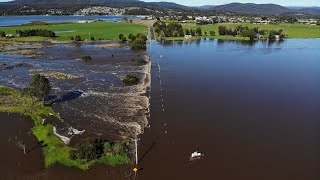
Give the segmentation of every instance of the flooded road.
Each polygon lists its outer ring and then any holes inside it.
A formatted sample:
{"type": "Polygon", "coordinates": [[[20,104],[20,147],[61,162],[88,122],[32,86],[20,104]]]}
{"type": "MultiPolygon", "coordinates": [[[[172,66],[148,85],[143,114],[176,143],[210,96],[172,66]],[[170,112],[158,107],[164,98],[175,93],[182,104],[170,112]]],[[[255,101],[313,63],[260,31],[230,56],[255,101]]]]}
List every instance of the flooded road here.
{"type": "Polygon", "coordinates": [[[320,166],[319,162],[320,150],[319,137],[320,133],[320,65],[320,43],[318,39],[289,39],[282,43],[269,44],[265,42],[260,42],[251,45],[233,41],[209,41],[161,44],[154,42],[150,45],[149,52],[152,56],[153,63],[152,80],[151,126],[141,138],[139,151],[141,160],[138,167],[143,168],[138,175],[138,179],[178,179],[261,180],[316,180],[320,178],[320,166]],[[194,150],[204,153],[204,157],[197,161],[190,162],[189,157],[194,150]]]}
{"type": "MultiPolygon", "coordinates": [[[[1,174],[0,179],[13,179],[15,174],[20,179],[72,179],[137,179],[141,180],[186,179],[253,180],[319,180],[320,128],[320,60],[320,39],[289,39],[282,43],[273,43],[261,42],[250,44],[233,41],[203,40],[199,42],[176,42],[163,44],[153,41],[149,44],[148,51],[152,60],[151,110],[150,125],[140,137],[139,144],[139,170],[136,178],[132,171],[133,165],[110,167],[100,166],[88,171],[58,166],[48,169],[42,167],[41,151],[37,149],[25,157],[22,151],[6,140],[20,133],[19,129],[26,131],[32,127],[32,121],[17,115],[0,114],[1,120],[1,158],[0,168],[9,174],[1,174]],[[190,154],[195,151],[203,152],[205,157],[196,161],[189,161],[190,154]]],[[[85,54],[92,53],[97,61],[87,65],[95,71],[89,71],[82,62],[75,62],[71,56],[63,61],[51,60],[52,65],[49,70],[73,74],[79,76],[81,80],[72,80],[73,84],[54,82],[54,86],[63,88],[55,90],[58,94],[80,89],[87,93],[91,90],[100,92],[99,97],[92,95],[97,101],[92,100],[88,102],[96,102],[103,107],[103,103],[113,96],[103,96],[104,92],[110,90],[111,82],[120,83],[113,73],[123,73],[120,69],[112,70],[113,66],[103,65],[103,57],[88,48],[76,52],[85,54]],[[99,80],[106,76],[108,84],[99,80]],[[57,62],[65,62],[71,66],[64,66],[57,62]],[[85,73],[89,78],[81,79],[85,73]],[[94,80],[100,87],[89,81],[94,80]]],[[[86,125],[93,133],[99,119],[85,122],[85,117],[68,107],[81,107],[75,105],[86,102],[85,96],[55,107],[74,126],[86,125]],[[73,115],[80,119],[79,121],[72,119],[73,115]]],[[[3,77],[10,79],[10,74],[2,74],[0,83],[12,86],[22,84],[28,79],[20,79],[19,72],[28,71],[21,69],[16,73],[15,81],[6,81],[3,77]]],[[[105,124],[98,130],[109,134],[114,127],[105,124]]],[[[67,51],[62,47],[55,53],[57,58],[67,51]]],[[[105,109],[95,109],[86,104],[95,113],[104,113],[105,109]]],[[[34,60],[33,67],[40,68],[43,62],[34,60]]],[[[28,136],[27,142],[32,143],[34,139],[28,136]]],[[[118,54],[125,54],[126,50],[119,50],[118,54]]],[[[110,52],[106,51],[107,56],[111,56],[110,52]]],[[[139,68],[134,72],[140,72],[139,68]]]]}

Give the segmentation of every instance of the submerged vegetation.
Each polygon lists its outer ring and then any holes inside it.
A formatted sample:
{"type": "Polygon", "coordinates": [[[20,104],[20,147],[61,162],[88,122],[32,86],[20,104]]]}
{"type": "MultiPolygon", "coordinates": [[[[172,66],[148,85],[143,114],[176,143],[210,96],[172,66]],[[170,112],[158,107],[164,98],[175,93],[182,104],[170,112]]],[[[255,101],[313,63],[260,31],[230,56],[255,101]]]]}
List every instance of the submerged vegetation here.
{"type": "Polygon", "coordinates": [[[123,83],[124,81],[125,85],[130,86],[137,85],[139,82],[140,81],[139,78],[136,77],[131,75],[128,75],[123,78],[123,83]]]}
{"type": "Polygon", "coordinates": [[[127,152],[128,150],[126,146],[123,142],[112,143],[106,140],[100,139],[89,138],[82,141],[78,143],[75,147],[70,153],[70,155],[71,159],[76,160],[80,160],[83,162],[87,163],[92,161],[96,161],[104,164],[113,165],[120,163],[127,163],[129,162],[129,158],[127,156],[127,152]]]}
{"type": "Polygon", "coordinates": [[[20,68],[24,67],[31,68],[32,66],[32,65],[25,63],[19,63],[14,65],[8,66],[5,64],[3,64],[4,68],[2,69],[7,70],[11,70],[15,68],[20,68]]]}
{"type": "Polygon", "coordinates": [[[88,61],[91,61],[92,59],[92,57],[90,56],[84,56],[79,59],[82,61],[86,61],[84,62],[88,61]]]}
{"type": "MultiPolygon", "coordinates": [[[[44,157],[45,168],[56,164],[60,164],[71,167],[76,167],[85,170],[96,163],[111,165],[129,163],[130,161],[128,157],[125,143],[114,143],[104,140],[100,140],[90,141],[86,140],[74,147],[66,145],[64,143],[59,137],[54,134],[54,124],[50,123],[45,123],[45,119],[52,115],[58,120],[63,121],[61,117],[50,108],[45,106],[43,102],[33,98],[29,93],[21,93],[17,90],[4,86],[0,85],[0,112],[20,113],[29,117],[34,121],[34,126],[31,130],[32,134],[36,137],[41,144],[44,157]],[[96,141],[103,143],[103,147],[102,151],[96,148],[96,144],[91,144],[96,141]]],[[[37,76],[29,86],[42,82],[46,88],[40,88],[38,93],[34,93],[40,96],[44,96],[49,91],[43,91],[46,89],[50,89],[45,81],[42,81],[37,76]],[[39,81],[35,80],[39,79],[39,81]]]]}
{"type": "Polygon", "coordinates": [[[68,74],[60,72],[48,72],[46,73],[41,73],[41,75],[43,75],[47,77],[56,79],[60,80],[71,79],[76,79],[80,77],[70,74],[68,74]]]}
{"type": "MultiPolygon", "coordinates": [[[[146,50],[147,46],[146,47],[147,36],[143,34],[139,33],[137,35],[129,34],[128,39],[130,40],[131,48],[131,49],[136,50],[146,50]]],[[[122,42],[126,42],[127,40],[127,39],[123,34],[119,34],[119,40],[122,42]]]]}

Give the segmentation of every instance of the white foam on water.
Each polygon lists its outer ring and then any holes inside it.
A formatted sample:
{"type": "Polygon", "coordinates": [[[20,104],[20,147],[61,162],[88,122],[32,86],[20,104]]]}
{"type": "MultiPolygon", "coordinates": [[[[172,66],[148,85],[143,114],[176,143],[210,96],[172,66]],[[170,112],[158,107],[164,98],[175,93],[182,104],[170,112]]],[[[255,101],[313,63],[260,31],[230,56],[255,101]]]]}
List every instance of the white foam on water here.
{"type": "Polygon", "coordinates": [[[57,133],[57,131],[56,127],[53,127],[53,133],[61,139],[66,145],[70,144],[70,143],[72,136],[70,138],[65,136],[63,136],[57,133]]]}
{"type": "Polygon", "coordinates": [[[72,127],[70,127],[69,130],[68,134],[73,135],[81,135],[86,131],[84,130],[80,131],[72,127]]]}

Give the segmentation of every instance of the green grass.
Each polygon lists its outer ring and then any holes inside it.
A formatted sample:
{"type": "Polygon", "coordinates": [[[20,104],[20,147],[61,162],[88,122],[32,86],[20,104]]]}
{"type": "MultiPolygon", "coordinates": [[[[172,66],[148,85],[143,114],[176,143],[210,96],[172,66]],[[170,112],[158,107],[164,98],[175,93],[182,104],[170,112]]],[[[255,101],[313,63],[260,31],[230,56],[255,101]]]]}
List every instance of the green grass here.
{"type": "Polygon", "coordinates": [[[96,22],[92,23],[87,23],[83,24],[79,23],[57,24],[49,25],[17,26],[4,27],[0,27],[0,31],[3,31],[8,34],[16,34],[16,30],[39,29],[45,29],[53,31],[76,31],[74,32],[68,32],[59,34],[55,34],[59,37],[54,38],[40,37],[36,36],[32,37],[28,37],[14,38],[9,40],[16,41],[47,41],[66,42],[71,41],[71,37],[73,37],[76,35],[80,35],[82,39],[86,41],[90,41],[91,37],[93,37],[97,40],[109,40],[118,41],[118,35],[121,33],[127,37],[130,33],[135,34],[140,33],[147,34],[148,28],[143,25],[115,22],[96,22]]]}
{"type": "MultiPolygon", "coordinates": [[[[218,32],[218,27],[221,26],[225,26],[229,28],[235,28],[235,27],[240,25],[244,26],[248,26],[249,28],[253,28],[257,27],[261,30],[277,30],[282,29],[288,36],[288,38],[320,38],[320,27],[319,25],[315,26],[300,24],[290,24],[268,25],[262,25],[246,23],[224,23],[213,25],[206,25],[196,26],[193,22],[193,26],[192,24],[182,24],[185,30],[186,29],[194,29],[194,31],[197,27],[201,27],[203,35],[205,31],[209,35],[205,37],[212,38],[226,40],[249,40],[249,38],[240,37],[226,36],[220,36],[218,32]],[[210,36],[209,33],[212,30],[216,32],[216,36],[210,36]]],[[[168,40],[197,40],[197,38],[188,39],[181,37],[169,37],[165,39],[168,40]]]]}
{"type": "Polygon", "coordinates": [[[109,155],[105,155],[99,159],[92,161],[88,162],[84,162],[80,160],[75,160],[70,158],[70,152],[73,148],[64,144],[62,140],[53,133],[53,125],[51,124],[42,125],[42,119],[52,115],[56,117],[61,120],[60,116],[56,113],[50,108],[44,106],[42,102],[36,101],[29,96],[22,95],[19,91],[5,86],[0,85],[0,112],[5,112],[18,113],[23,114],[30,117],[34,122],[34,126],[32,130],[33,135],[37,138],[39,142],[43,141],[45,145],[42,149],[44,155],[44,159],[45,167],[50,167],[57,164],[61,164],[70,167],[76,167],[83,170],[86,170],[96,163],[111,165],[129,163],[130,161],[126,153],[122,153],[109,155]]]}
{"type": "MultiPolygon", "coordinates": [[[[206,25],[200,26],[202,29],[203,34],[206,30],[207,31],[208,35],[210,31],[214,30],[216,33],[217,37],[219,37],[218,34],[218,27],[221,26],[225,26],[231,28],[235,28],[235,27],[240,25],[244,26],[248,26],[249,28],[253,28],[257,27],[261,30],[277,30],[282,29],[288,36],[288,38],[320,38],[320,26],[313,26],[301,24],[289,24],[269,25],[261,25],[246,23],[236,23],[238,24],[232,23],[221,23],[223,24],[210,25],[206,25]]],[[[191,29],[196,29],[196,27],[194,26],[184,26],[184,28],[191,29]]]]}

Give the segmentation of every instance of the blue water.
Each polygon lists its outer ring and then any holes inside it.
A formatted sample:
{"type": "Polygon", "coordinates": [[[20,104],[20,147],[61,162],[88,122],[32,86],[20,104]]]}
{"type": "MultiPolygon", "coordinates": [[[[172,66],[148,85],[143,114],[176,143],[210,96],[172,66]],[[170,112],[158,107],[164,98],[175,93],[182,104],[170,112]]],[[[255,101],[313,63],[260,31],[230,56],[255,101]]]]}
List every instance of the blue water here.
{"type": "Polygon", "coordinates": [[[32,22],[33,21],[37,21],[56,22],[76,22],[80,20],[91,19],[101,20],[111,22],[117,22],[126,17],[129,18],[139,18],[136,16],[0,16],[0,26],[9,26],[20,25],[32,22]]]}

